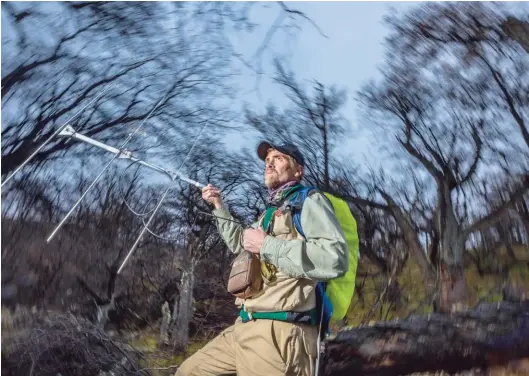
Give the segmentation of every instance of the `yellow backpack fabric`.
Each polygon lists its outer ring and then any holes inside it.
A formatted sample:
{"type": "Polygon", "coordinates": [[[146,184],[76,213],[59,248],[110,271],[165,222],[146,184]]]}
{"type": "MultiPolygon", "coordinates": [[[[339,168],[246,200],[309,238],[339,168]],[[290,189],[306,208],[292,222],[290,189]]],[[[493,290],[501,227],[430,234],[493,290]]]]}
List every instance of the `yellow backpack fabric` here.
{"type": "MultiPolygon", "coordinates": [[[[351,212],[347,203],[343,200],[327,192],[322,192],[332,204],[335,214],[340,224],[346,240],[349,258],[349,263],[348,270],[343,276],[327,281],[324,293],[324,315],[330,320],[341,320],[345,317],[354,295],[356,275],[359,256],[359,241],[356,221],[351,212]],[[330,306],[326,303],[329,302],[330,306]]],[[[309,192],[315,189],[314,187],[304,187],[296,192],[296,201],[301,207],[309,192]]],[[[301,210],[297,210],[293,216],[294,225],[299,233],[304,236],[301,224],[301,210]]]]}
{"type": "Polygon", "coordinates": [[[341,226],[345,236],[349,255],[349,266],[347,272],[343,276],[331,280],[327,282],[326,293],[333,306],[333,312],[331,318],[335,320],[340,320],[344,318],[351,303],[354,293],[357,267],[359,256],[359,241],[356,221],[351,212],[347,203],[343,200],[334,196],[330,193],[324,192],[324,194],[332,204],[334,209],[335,214],[341,226]]]}

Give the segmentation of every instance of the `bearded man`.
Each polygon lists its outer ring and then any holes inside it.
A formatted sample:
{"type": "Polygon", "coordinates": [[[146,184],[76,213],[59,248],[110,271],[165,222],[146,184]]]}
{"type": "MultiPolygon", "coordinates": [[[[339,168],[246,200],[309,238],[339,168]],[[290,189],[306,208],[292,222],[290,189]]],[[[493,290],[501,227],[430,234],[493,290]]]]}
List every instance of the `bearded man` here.
{"type": "Polygon", "coordinates": [[[202,198],[214,206],[213,214],[217,217],[217,229],[228,247],[235,255],[247,251],[258,257],[261,264],[262,283],[258,293],[248,298],[237,298],[235,302],[241,310],[236,322],[184,362],[176,372],[176,376],[229,375],[249,376],[290,375],[311,376],[314,371],[320,325],[320,309],[316,291],[317,283],[339,277],[346,273],[349,261],[345,236],[329,201],[319,190],[312,190],[300,205],[302,233],[297,232],[292,213],[296,208],[294,196],[304,187],[301,183],[305,165],[303,156],[295,145],[288,143],[277,145],[264,141],[258,145],[257,152],[259,158],[265,162],[264,182],[269,191],[267,208],[256,223],[247,229],[235,222],[223,202],[220,190],[210,184],[204,188],[202,198]]]}

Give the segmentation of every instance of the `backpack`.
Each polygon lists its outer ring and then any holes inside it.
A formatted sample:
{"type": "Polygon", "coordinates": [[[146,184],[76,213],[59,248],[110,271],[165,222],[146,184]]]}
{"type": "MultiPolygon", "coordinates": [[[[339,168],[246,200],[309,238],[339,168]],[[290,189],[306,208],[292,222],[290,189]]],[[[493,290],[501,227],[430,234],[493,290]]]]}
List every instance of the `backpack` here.
{"type": "MultiPolygon", "coordinates": [[[[331,202],[336,216],[341,226],[346,240],[349,257],[349,264],[347,272],[343,276],[324,282],[319,282],[316,287],[317,299],[317,306],[322,308],[323,318],[320,318],[323,326],[328,333],[328,325],[331,320],[341,320],[345,317],[354,294],[356,273],[359,256],[359,241],[356,222],[346,202],[327,192],[322,192],[327,199],[331,202]]],[[[311,192],[318,189],[314,187],[304,187],[292,194],[289,198],[293,205],[293,223],[297,231],[301,236],[305,237],[301,224],[301,214],[303,202],[311,192]]]]}

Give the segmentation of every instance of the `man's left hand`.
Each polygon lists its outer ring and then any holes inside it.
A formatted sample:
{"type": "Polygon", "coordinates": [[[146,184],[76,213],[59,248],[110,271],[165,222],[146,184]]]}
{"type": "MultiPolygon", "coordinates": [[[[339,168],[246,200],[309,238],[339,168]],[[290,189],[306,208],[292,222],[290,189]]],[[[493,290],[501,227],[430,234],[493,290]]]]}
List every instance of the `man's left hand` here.
{"type": "Polygon", "coordinates": [[[251,252],[255,254],[259,254],[265,238],[268,235],[260,228],[256,229],[248,229],[244,231],[243,238],[243,246],[245,250],[251,252]]]}

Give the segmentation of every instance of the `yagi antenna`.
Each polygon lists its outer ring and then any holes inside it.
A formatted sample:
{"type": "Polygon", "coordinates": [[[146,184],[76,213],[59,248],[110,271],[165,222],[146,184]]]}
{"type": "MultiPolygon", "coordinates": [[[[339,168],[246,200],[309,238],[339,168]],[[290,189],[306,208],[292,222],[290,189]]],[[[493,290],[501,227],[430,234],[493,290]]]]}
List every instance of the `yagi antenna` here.
{"type": "Polygon", "coordinates": [[[170,170],[152,163],[142,160],[133,156],[131,152],[126,150],[121,150],[98,141],[75,131],[72,126],[67,126],[58,134],[61,136],[70,137],[76,139],[100,148],[116,155],[120,159],[127,159],[167,175],[173,180],[179,179],[197,187],[201,189],[205,187],[205,185],[184,176],[178,172],[174,172],[170,170]]]}
{"type": "MultiPolygon", "coordinates": [[[[188,183],[201,189],[206,186],[185,176],[178,172],[171,171],[171,170],[147,161],[142,160],[133,156],[131,152],[125,149],[119,149],[101,142],[75,131],[74,128],[69,125],[57,134],[59,136],[72,138],[77,140],[97,147],[115,155],[107,164],[73,206],[49,236],[47,242],[49,243],[68,218],[74,211],[88,192],[95,184],[115,159],[126,159],[139,164],[166,175],[173,181],[178,179],[188,183]]],[[[169,187],[162,196],[156,207],[125,258],[117,273],[118,275],[136,248],[152,220],[159,209],[169,190],[169,187]]]]}
{"type": "MultiPolygon", "coordinates": [[[[127,159],[135,163],[140,164],[153,170],[164,174],[174,181],[178,179],[188,183],[201,189],[205,187],[205,185],[182,175],[179,171],[175,172],[163,167],[140,159],[133,156],[131,152],[125,149],[126,146],[135,135],[139,132],[143,125],[150,117],[169,94],[167,93],[162,97],[136,129],[130,133],[124,142],[117,148],[106,144],[84,135],[76,131],[69,123],[86,109],[89,105],[93,103],[112,87],[116,81],[114,81],[88,103],[67,120],[63,125],[58,128],[9,176],[3,181],[0,187],[3,187],[16,174],[26,165],[54,138],[58,136],[72,138],[99,148],[111,153],[114,155],[104,167],[52,232],[47,239],[48,244],[75,210],[83,199],[94,186],[104,173],[116,159],[127,159]]],[[[119,274],[130,257],[136,248],[152,220],[156,214],[169,191],[167,187],[147,222],[129,251],[124,260],[117,273],[119,274]]],[[[207,121],[202,128],[191,148],[184,159],[180,167],[181,168],[193,150],[202,132],[207,124],[207,121]]]]}

